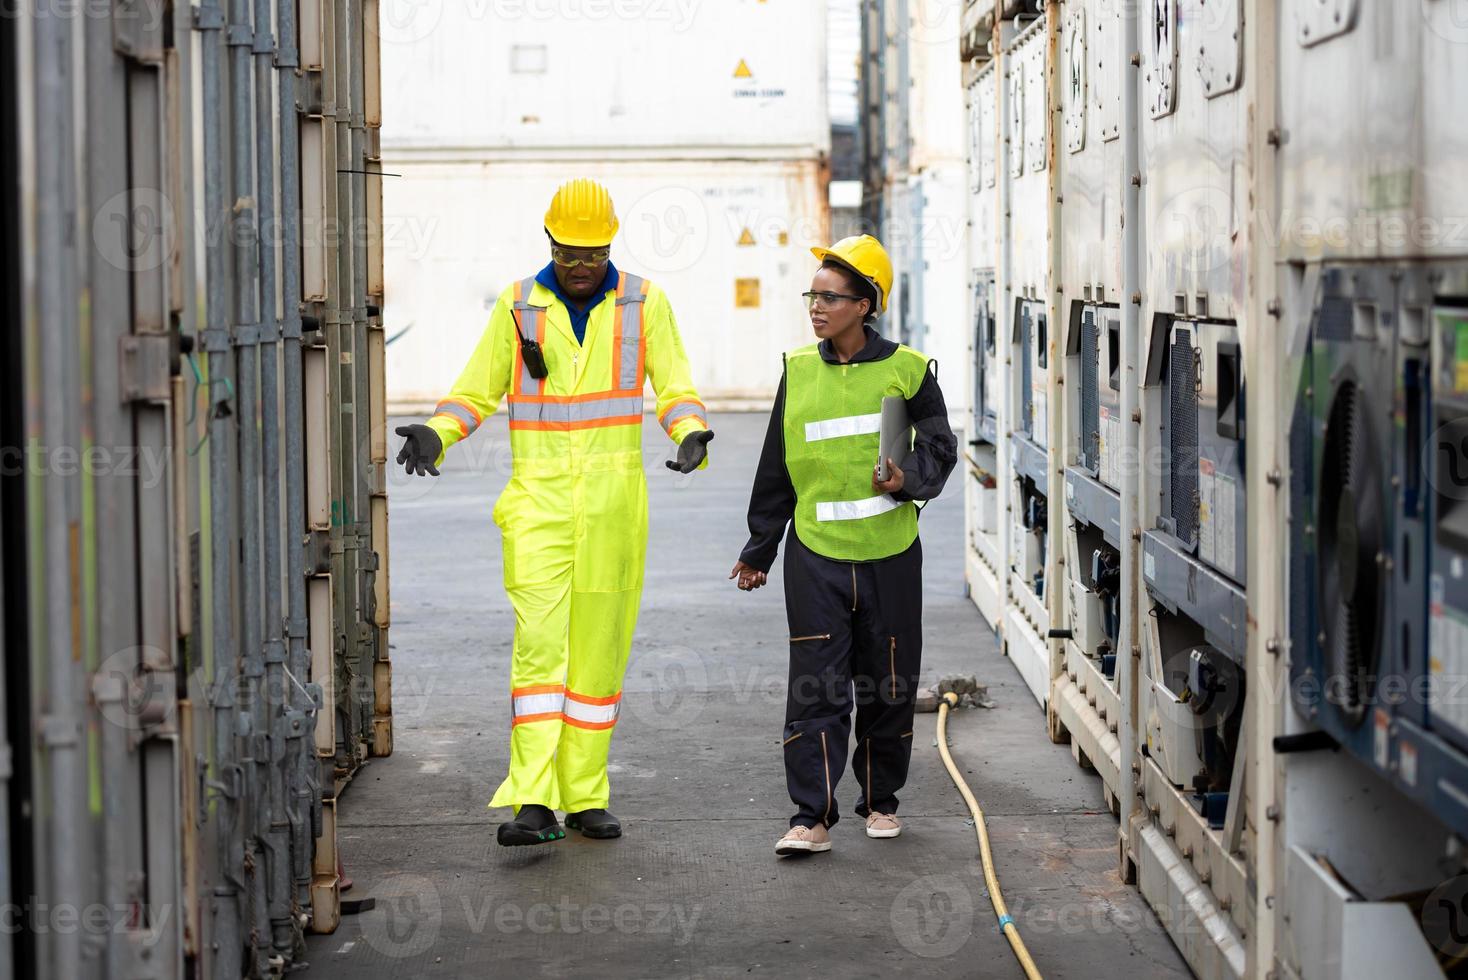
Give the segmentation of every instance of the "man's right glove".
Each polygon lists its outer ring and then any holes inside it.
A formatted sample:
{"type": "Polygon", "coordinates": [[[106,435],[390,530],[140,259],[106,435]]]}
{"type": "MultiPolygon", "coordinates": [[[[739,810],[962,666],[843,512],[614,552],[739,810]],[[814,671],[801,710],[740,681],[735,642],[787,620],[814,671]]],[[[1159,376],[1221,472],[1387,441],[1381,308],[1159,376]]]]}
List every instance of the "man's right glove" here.
{"type": "Polygon", "coordinates": [[[395,428],[396,434],[405,437],[405,442],[397,457],[397,463],[403,464],[408,474],[439,476],[435,464],[442,450],[442,442],[437,433],[430,427],[424,424],[412,424],[395,428]]]}

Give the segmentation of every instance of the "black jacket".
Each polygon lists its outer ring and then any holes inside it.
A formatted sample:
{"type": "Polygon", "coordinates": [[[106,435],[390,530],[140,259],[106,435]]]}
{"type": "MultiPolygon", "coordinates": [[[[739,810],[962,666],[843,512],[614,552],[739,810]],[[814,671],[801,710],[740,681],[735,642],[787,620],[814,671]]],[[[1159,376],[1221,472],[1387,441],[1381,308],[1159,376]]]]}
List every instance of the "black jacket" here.
{"type": "MultiPolygon", "coordinates": [[[[796,494],[784,462],[783,423],[786,378],[782,376],[774,402],[752,490],[748,514],[750,538],[739,558],[748,566],[767,573],[774,561],[780,541],[795,512],[796,494]]],[[[902,463],[904,488],[891,496],[899,500],[929,500],[939,495],[957,460],[957,439],[949,424],[946,405],[934,371],[930,369],[916,394],[906,402],[915,433],[914,451],[902,463]]],[[[870,327],[865,327],[867,344],[851,359],[851,363],[882,360],[893,355],[899,345],[883,338],[870,327]]],[[[825,339],[817,347],[822,358],[829,364],[841,363],[830,341],[825,339]]]]}

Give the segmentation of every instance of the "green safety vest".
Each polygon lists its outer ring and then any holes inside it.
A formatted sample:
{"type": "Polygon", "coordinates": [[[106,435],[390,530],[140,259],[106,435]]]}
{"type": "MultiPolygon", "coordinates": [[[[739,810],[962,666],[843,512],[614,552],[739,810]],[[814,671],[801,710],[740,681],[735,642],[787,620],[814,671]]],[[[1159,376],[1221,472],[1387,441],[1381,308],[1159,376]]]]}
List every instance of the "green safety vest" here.
{"type": "Polygon", "coordinates": [[[917,537],[917,508],[912,501],[900,501],[872,489],[872,475],[880,450],[880,420],[884,396],[914,397],[924,380],[929,360],[905,345],[883,360],[844,364],[827,364],[814,344],[786,354],[783,429],[785,463],[796,494],[795,528],[802,544],[819,555],[842,561],[869,561],[893,556],[906,550],[917,537]]]}

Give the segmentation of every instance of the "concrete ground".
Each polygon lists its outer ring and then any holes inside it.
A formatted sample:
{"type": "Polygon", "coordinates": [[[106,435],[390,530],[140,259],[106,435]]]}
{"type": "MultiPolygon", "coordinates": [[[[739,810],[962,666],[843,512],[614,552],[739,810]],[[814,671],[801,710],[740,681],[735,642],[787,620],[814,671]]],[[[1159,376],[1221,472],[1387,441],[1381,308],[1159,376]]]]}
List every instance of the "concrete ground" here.
{"type": "MultiPolygon", "coordinates": [[[[654,423],[645,432],[653,525],[643,606],[612,754],[612,805],[626,832],[618,841],[567,840],[535,848],[502,849],[493,829],[509,812],[484,807],[507,767],[508,669],[513,619],[502,589],[499,539],[489,511],[509,472],[507,433],[498,419],[452,452],[439,480],[393,477],[390,502],[395,752],[363,769],[341,801],[339,837],[355,898],[377,897],[375,910],[344,919],[338,933],[309,940],[310,976],[317,978],[762,977],[1023,976],[995,925],[966,808],[947,777],[933,740],[936,715],[919,715],[900,839],[869,841],[851,812],[858,788],[849,772],[838,790],[843,812],[831,854],[777,861],[772,849],[790,814],[780,754],[787,648],[779,565],[766,589],[742,594],[726,578],[745,540],[744,511],[766,416],[716,416],[711,468],[685,478],[662,466],[672,447],[654,423]]],[[[985,809],[1004,895],[1044,976],[1052,978],[1187,976],[1186,967],[1148,908],[1115,874],[1116,821],[1104,808],[1099,783],[1046,737],[1043,715],[964,592],[961,470],[922,517],[927,602],[924,679],[962,670],[987,681],[996,709],[964,709],[949,720],[950,747],[985,809]]]]}

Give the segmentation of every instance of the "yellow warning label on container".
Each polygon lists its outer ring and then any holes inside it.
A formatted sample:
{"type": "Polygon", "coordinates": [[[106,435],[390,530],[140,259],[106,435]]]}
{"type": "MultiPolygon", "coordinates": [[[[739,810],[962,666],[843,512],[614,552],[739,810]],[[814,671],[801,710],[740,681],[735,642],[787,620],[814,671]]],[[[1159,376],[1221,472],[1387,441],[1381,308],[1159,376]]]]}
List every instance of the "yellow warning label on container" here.
{"type": "Polygon", "coordinates": [[[740,246],[752,246],[757,243],[749,227],[745,226],[738,239],[737,244],[740,246]]]}
{"type": "Polygon", "coordinates": [[[761,304],[761,282],[759,278],[735,278],[735,308],[758,308],[761,304]]]}
{"type": "Polygon", "coordinates": [[[753,74],[745,60],[741,58],[734,72],[733,77],[744,79],[752,78],[753,74]]]}

